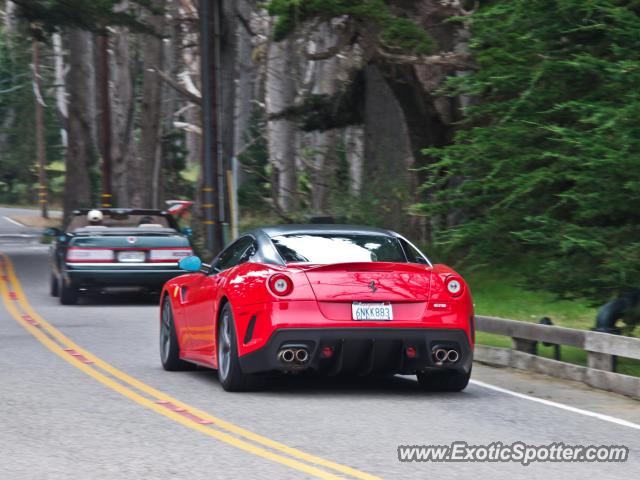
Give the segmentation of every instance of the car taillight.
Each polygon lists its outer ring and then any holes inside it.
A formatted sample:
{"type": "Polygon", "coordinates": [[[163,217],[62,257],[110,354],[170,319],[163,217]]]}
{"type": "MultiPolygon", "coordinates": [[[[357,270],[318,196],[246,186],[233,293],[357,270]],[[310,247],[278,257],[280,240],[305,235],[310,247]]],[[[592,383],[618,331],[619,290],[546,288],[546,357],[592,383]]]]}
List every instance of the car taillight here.
{"type": "Polygon", "coordinates": [[[269,280],[269,287],[273,293],[279,296],[285,296],[290,294],[293,289],[293,284],[290,278],[283,274],[277,274],[272,276],[269,280]]]}
{"type": "Polygon", "coordinates": [[[110,262],[114,261],[114,251],[107,249],[99,249],[89,248],[73,247],[68,249],[66,258],[68,262],[110,262]]]}
{"type": "Polygon", "coordinates": [[[191,248],[179,248],[171,249],[168,248],[164,249],[154,249],[150,251],[149,258],[151,262],[166,262],[175,261],[177,262],[181,259],[193,255],[193,252],[191,248]]]}
{"type": "Polygon", "coordinates": [[[459,278],[451,277],[446,280],[446,286],[447,290],[451,296],[455,297],[459,297],[463,292],[463,286],[462,282],[459,278]]]}

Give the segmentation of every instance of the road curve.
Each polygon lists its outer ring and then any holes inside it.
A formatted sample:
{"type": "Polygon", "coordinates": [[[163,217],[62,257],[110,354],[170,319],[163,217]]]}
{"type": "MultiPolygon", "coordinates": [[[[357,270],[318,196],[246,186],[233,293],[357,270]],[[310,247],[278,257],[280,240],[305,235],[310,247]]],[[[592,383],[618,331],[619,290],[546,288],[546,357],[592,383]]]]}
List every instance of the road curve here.
{"type": "Polygon", "coordinates": [[[83,300],[80,305],[64,307],[48,294],[48,271],[46,246],[0,246],[9,259],[3,262],[0,286],[4,307],[0,308],[0,406],[0,448],[6,460],[0,463],[0,478],[22,479],[59,478],[117,479],[126,478],[307,478],[523,478],[635,478],[640,472],[640,410],[636,401],[541,376],[475,366],[474,382],[462,394],[424,394],[412,379],[402,377],[349,380],[284,379],[262,392],[235,394],[223,392],[212,370],[169,373],[161,369],[157,346],[158,308],[153,300],[139,295],[102,295],[83,300]],[[473,444],[523,441],[530,444],[561,442],[567,444],[626,445],[631,449],[629,462],[604,464],[544,463],[530,465],[486,463],[400,463],[397,458],[397,445],[446,444],[458,440],[473,444]]]}

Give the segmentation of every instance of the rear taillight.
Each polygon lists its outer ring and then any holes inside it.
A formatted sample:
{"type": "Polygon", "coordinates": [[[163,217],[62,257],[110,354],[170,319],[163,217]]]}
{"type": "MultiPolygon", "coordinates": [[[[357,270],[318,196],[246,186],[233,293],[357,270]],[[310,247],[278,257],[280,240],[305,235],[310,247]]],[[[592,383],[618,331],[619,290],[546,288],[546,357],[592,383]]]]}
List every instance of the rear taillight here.
{"type": "Polygon", "coordinates": [[[84,248],[78,247],[72,247],[67,250],[67,254],[66,258],[68,262],[114,262],[114,251],[107,249],[84,248]]]}
{"type": "Polygon", "coordinates": [[[291,293],[293,289],[293,284],[290,278],[283,274],[277,274],[272,276],[269,280],[269,286],[272,292],[279,296],[285,296],[291,293]]]}
{"type": "Polygon", "coordinates": [[[451,277],[446,280],[446,287],[449,294],[454,297],[459,297],[463,292],[464,287],[462,282],[459,278],[451,277]]]}
{"type": "Polygon", "coordinates": [[[166,248],[168,249],[154,249],[150,251],[149,258],[151,262],[168,262],[175,261],[177,262],[181,259],[193,255],[193,252],[191,248],[178,248],[172,249],[166,248]]]}

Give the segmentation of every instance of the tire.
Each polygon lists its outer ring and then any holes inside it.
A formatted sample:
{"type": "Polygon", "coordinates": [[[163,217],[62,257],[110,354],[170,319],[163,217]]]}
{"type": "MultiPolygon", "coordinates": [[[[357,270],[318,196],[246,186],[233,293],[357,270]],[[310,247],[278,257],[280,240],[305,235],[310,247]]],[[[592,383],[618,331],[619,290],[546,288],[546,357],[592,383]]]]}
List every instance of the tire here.
{"type": "Polygon", "coordinates": [[[218,376],[220,383],[225,391],[232,392],[247,391],[256,389],[260,384],[259,379],[254,375],[246,374],[242,372],[238,356],[237,339],[234,320],[232,310],[230,304],[226,303],[221,312],[218,323],[217,348],[218,370],[218,376]]]}
{"type": "Polygon", "coordinates": [[[51,273],[50,280],[50,295],[53,297],[57,297],[60,295],[59,288],[59,281],[57,276],[53,273],[51,273]]]}
{"type": "Polygon", "coordinates": [[[66,285],[64,281],[58,281],[59,290],[59,297],[61,305],[76,305],[78,298],[78,289],[73,285],[66,285]]]}
{"type": "Polygon", "coordinates": [[[467,373],[454,370],[441,371],[422,373],[421,372],[417,373],[417,377],[419,385],[424,391],[433,392],[458,392],[465,389],[469,381],[471,374],[471,369],[467,373]]]}
{"type": "Polygon", "coordinates": [[[170,300],[168,296],[164,299],[161,313],[159,343],[160,351],[160,356],[163,368],[168,371],[178,371],[191,370],[195,369],[195,365],[188,362],[184,361],[179,358],[179,345],[175,328],[170,300]]]}

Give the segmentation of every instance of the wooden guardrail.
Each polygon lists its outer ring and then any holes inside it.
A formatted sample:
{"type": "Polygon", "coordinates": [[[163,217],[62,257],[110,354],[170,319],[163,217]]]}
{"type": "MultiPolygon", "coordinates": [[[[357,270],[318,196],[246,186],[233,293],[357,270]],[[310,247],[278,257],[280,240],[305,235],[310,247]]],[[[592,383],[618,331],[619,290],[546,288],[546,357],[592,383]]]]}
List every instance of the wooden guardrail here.
{"type": "Polygon", "coordinates": [[[537,324],[494,317],[476,316],[476,331],[512,337],[512,349],[476,345],[474,359],[489,364],[513,367],[586,383],[591,386],[631,396],[640,399],[640,377],[615,373],[616,357],[623,357],[640,360],[640,339],[592,331],[580,330],[555,326],[537,324]],[[537,345],[542,342],[549,344],[570,346],[585,350],[587,357],[587,366],[581,366],[543,357],[537,355],[537,345]]]}

